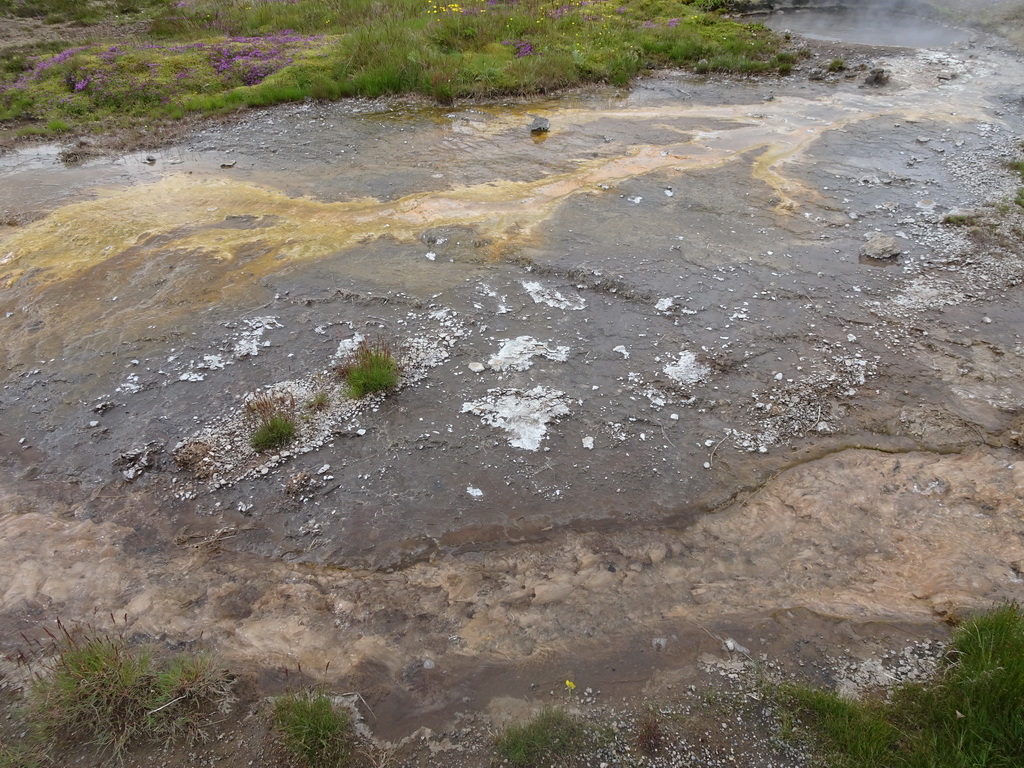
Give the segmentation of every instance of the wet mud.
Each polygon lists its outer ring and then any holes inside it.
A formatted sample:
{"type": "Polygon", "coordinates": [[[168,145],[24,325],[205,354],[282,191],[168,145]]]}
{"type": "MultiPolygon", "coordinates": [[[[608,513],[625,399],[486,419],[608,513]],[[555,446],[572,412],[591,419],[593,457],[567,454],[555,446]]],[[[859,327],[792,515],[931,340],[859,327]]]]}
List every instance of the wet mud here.
{"type": "Polygon", "coordinates": [[[927,622],[1022,594],[1020,419],[1024,397],[1021,213],[1012,203],[1024,121],[1019,59],[964,43],[943,51],[894,51],[872,62],[891,76],[886,87],[865,86],[864,73],[821,80],[711,82],[663,72],[628,90],[600,89],[527,104],[378,110],[374,104],[311,104],[256,113],[163,151],[62,166],[48,147],[0,156],[4,192],[0,255],[2,514],[3,615],[14,631],[100,609],[128,613],[134,634],[172,644],[210,642],[229,659],[252,668],[324,667],[366,696],[388,737],[486,706],[488,695],[530,696],[529,679],[606,674],[608,683],[640,689],[652,669],[687,663],[651,638],[694,638],[724,622],[766,630],[783,609],[854,621],[927,622]],[[404,368],[399,391],[354,402],[332,371],[361,338],[387,337],[404,368]],[[256,453],[245,402],[259,391],[293,405],[298,439],[279,453],[256,453]],[[864,253],[877,234],[895,243],[883,260],[864,253]],[[527,128],[534,115],[550,120],[551,132],[538,143],[527,128]],[[974,217],[978,227],[945,224],[948,215],[974,217]]]}

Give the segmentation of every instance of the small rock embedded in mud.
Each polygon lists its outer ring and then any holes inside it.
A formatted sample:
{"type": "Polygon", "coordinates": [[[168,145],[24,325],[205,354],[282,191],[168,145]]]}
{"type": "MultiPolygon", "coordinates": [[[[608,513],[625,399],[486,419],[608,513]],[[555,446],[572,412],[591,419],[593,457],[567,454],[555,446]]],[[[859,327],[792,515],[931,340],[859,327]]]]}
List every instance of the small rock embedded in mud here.
{"type": "Polygon", "coordinates": [[[539,117],[535,117],[528,127],[530,132],[533,134],[547,133],[550,129],[550,122],[547,118],[539,117]]]}
{"type": "Polygon", "coordinates": [[[467,367],[472,371],[477,373],[481,372],[485,370],[484,364],[477,362],[470,362],[467,367]]]}
{"type": "Polygon", "coordinates": [[[467,486],[466,491],[469,495],[475,498],[483,497],[483,491],[480,489],[471,486],[467,486]]]}
{"type": "Polygon", "coordinates": [[[750,652],[749,649],[741,645],[732,638],[726,638],[723,644],[723,648],[729,652],[738,652],[748,656],[750,652]]]}
{"type": "Polygon", "coordinates": [[[874,68],[869,73],[864,82],[866,85],[876,87],[884,86],[889,82],[890,76],[883,68],[874,68]]]}
{"type": "Polygon", "coordinates": [[[157,159],[155,156],[151,155],[147,155],[145,159],[146,163],[151,165],[156,163],[157,159]]]}
{"type": "Polygon", "coordinates": [[[860,249],[860,255],[879,260],[889,260],[894,259],[901,255],[902,251],[902,245],[896,238],[879,233],[871,233],[868,237],[868,242],[860,249]]]}
{"type": "Polygon", "coordinates": [[[582,438],[582,445],[585,449],[589,450],[593,450],[595,443],[593,436],[587,436],[582,438]]]}
{"type": "Polygon", "coordinates": [[[237,161],[233,161],[221,163],[220,167],[225,169],[234,167],[237,161]]]}
{"type": "Polygon", "coordinates": [[[157,466],[157,459],[163,448],[162,444],[154,441],[143,446],[135,447],[119,455],[114,462],[115,468],[119,469],[126,480],[132,482],[146,471],[157,466]]]}

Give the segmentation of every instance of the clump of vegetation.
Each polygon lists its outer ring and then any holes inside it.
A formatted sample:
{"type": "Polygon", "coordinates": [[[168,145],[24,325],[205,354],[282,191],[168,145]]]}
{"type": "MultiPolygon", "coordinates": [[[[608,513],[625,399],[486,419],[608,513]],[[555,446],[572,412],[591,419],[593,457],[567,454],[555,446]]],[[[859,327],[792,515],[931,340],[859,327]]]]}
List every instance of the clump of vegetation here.
{"type": "Polygon", "coordinates": [[[834,59],[829,63],[827,68],[829,72],[836,73],[844,71],[846,68],[845,62],[841,59],[836,58],[838,59],[834,59]]]}
{"type": "Polygon", "coordinates": [[[949,226],[974,226],[977,222],[977,217],[966,214],[949,214],[943,218],[943,223],[949,226]]]}
{"type": "Polygon", "coordinates": [[[294,394],[259,393],[248,400],[245,405],[246,412],[256,425],[250,440],[252,446],[256,451],[261,452],[280,449],[292,442],[296,435],[296,428],[294,394]]]}
{"type": "Polygon", "coordinates": [[[363,338],[351,356],[336,367],[335,371],[339,377],[347,383],[349,396],[358,399],[373,393],[390,391],[397,388],[401,370],[387,340],[379,336],[373,343],[363,338]]]}
{"type": "Polygon", "coordinates": [[[122,630],[111,616],[114,625],[109,633],[90,627],[70,628],[58,621],[57,635],[48,632],[50,644],[40,643],[22,653],[19,660],[33,668],[34,678],[28,694],[26,718],[46,741],[85,741],[108,751],[116,759],[135,741],[185,739],[189,741],[203,734],[217,708],[230,700],[231,678],[205,656],[183,655],[159,662],[149,651],[131,648],[122,630]]]}
{"type": "MultiPolygon", "coordinates": [[[[1023,184],[1024,182],[1024,161],[1012,161],[1007,163],[1008,167],[1019,175],[1023,184]]],[[[1024,187],[1022,187],[1017,190],[1014,201],[1019,206],[1024,207],[1024,187]]]]}
{"type": "MultiPolygon", "coordinates": [[[[648,0],[618,5],[590,0],[524,0],[520,2],[421,0],[294,0],[253,4],[247,0],[139,0],[140,13],[151,19],[148,40],[80,45],[49,53],[0,52],[0,121],[23,121],[44,132],[63,121],[73,130],[114,121],[151,124],[155,120],[292,101],[420,92],[446,103],[456,98],[536,93],[592,81],[622,85],[649,68],[690,66],[704,72],[788,72],[793,61],[779,55],[781,39],[764,25],[740,23],[723,17],[719,0],[648,0]]],[[[51,5],[63,19],[71,13],[112,14],[112,0],[78,3],[67,0],[0,0],[0,16],[51,5]]]]}
{"type": "Polygon", "coordinates": [[[806,724],[834,768],[888,768],[893,765],[914,768],[966,768],[977,765],[1004,768],[1019,766],[1024,750],[1024,617],[1019,606],[1011,604],[963,623],[956,630],[938,677],[928,684],[905,684],[893,691],[888,699],[847,700],[832,692],[792,686],[783,689],[783,698],[806,724]]]}
{"type": "Polygon", "coordinates": [[[306,406],[309,411],[316,412],[320,412],[326,410],[330,402],[330,398],[328,392],[325,390],[319,390],[307,401],[306,406]]]}
{"type": "Polygon", "coordinates": [[[525,724],[508,726],[495,740],[495,750],[508,763],[519,768],[529,768],[533,766],[550,765],[555,761],[568,759],[577,754],[585,747],[587,730],[583,723],[558,709],[545,709],[525,724]]]}
{"type": "Polygon", "coordinates": [[[286,746],[309,768],[346,768],[355,764],[354,733],[350,717],[345,711],[335,707],[330,697],[320,689],[286,693],[274,701],[274,723],[286,746]]]}

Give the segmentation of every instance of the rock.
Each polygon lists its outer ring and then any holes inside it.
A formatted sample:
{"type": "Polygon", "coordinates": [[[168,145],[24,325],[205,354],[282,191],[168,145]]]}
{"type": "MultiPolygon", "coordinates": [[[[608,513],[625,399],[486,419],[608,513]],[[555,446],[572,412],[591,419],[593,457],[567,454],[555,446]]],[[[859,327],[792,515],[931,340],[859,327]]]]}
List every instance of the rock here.
{"type": "Polygon", "coordinates": [[[883,68],[873,68],[869,73],[864,82],[868,86],[878,87],[886,85],[889,82],[890,76],[883,68]]]}
{"type": "Polygon", "coordinates": [[[233,161],[221,163],[220,167],[225,169],[234,167],[237,161],[231,160],[233,161]]]}
{"type": "Polygon", "coordinates": [[[550,129],[550,122],[547,118],[539,117],[535,117],[528,127],[532,134],[547,133],[550,129]]]}
{"type": "Polygon", "coordinates": [[[879,233],[872,233],[867,241],[860,251],[861,255],[867,257],[880,260],[889,260],[897,258],[902,252],[902,245],[896,238],[879,233]]]}
{"type": "Polygon", "coordinates": [[[147,155],[145,159],[146,163],[151,165],[156,163],[157,159],[155,156],[151,155],[147,155]]]}
{"type": "Polygon", "coordinates": [[[147,470],[157,466],[157,460],[163,449],[163,444],[154,441],[143,446],[135,447],[119,455],[114,461],[114,466],[121,471],[125,479],[129,482],[133,481],[147,470]]]}

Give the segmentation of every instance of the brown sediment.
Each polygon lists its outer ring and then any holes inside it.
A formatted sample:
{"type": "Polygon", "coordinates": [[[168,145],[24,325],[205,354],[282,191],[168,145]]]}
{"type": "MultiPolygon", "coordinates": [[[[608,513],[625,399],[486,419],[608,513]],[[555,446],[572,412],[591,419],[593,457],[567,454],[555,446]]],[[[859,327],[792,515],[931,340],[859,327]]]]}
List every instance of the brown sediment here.
{"type": "MultiPolygon", "coordinates": [[[[0,574],[5,584],[0,610],[16,627],[54,618],[88,619],[93,609],[128,613],[130,632],[176,644],[206,640],[233,666],[320,669],[331,662],[326,678],[342,684],[371,665],[382,665],[391,677],[427,656],[450,674],[449,685],[460,690],[462,674],[477,682],[482,669],[563,661],[586,679],[591,645],[605,658],[641,637],[790,608],[864,620],[925,619],[1021,595],[1013,574],[1024,560],[1023,468],[1005,451],[975,451],[963,456],[891,455],[853,449],[781,473],[753,498],[705,518],[687,529],[561,535],[551,542],[486,554],[442,557],[389,574],[296,566],[219,549],[217,532],[197,540],[140,544],[131,527],[89,519],[93,500],[43,501],[20,483],[7,487],[0,524],[0,574]]],[[[452,699],[392,683],[388,687],[413,710],[425,713],[459,706],[452,699]]]]}

